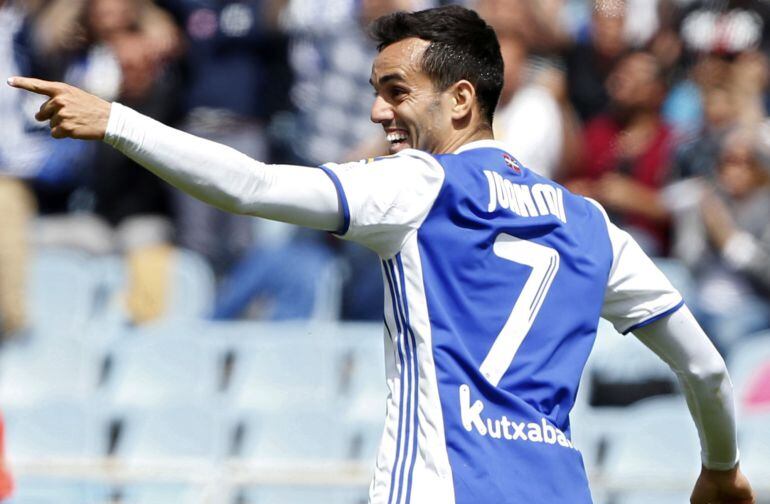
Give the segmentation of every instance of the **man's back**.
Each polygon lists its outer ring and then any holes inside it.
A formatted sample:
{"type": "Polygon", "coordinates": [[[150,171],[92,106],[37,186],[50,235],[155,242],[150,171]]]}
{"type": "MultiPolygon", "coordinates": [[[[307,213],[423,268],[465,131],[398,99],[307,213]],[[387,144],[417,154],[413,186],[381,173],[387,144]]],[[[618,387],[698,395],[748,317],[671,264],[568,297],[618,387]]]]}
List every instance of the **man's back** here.
{"type": "Polygon", "coordinates": [[[680,297],[628,238],[609,223],[600,207],[521,166],[497,141],[479,141],[467,145],[452,154],[432,156],[412,149],[368,164],[331,165],[324,168],[336,181],[348,218],[341,234],[376,250],[382,258],[385,290],[385,338],[389,393],[386,427],[372,490],[372,502],[523,502],[591,502],[582,460],[569,439],[569,416],[607,295],[610,307],[604,313],[623,331],[680,305],[680,297]],[[630,288],[633,292],[631,305],[624,300],[630,288]]]}

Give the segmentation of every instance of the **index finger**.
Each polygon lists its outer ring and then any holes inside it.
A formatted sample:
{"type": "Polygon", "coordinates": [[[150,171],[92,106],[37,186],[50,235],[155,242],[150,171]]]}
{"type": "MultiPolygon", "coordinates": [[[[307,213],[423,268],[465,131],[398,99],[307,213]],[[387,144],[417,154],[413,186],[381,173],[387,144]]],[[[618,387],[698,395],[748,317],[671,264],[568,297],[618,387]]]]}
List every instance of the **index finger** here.
{"type": "Polygon", "coordinates": [[[7,80],[8,85],[17,88],[48,96],[53,97],[63,90],[63,84],[34,78],[22,77],[12,77],[7,80]]]}

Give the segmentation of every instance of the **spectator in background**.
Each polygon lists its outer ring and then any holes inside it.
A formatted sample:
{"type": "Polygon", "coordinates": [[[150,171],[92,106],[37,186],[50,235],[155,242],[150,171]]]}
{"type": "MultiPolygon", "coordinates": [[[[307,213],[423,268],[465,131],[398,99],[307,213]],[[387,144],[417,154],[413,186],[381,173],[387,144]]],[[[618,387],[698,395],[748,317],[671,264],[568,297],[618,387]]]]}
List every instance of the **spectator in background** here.
{"type": "MultiPolygon", "coordinates": [[[[79,85],[104,98],[126,102],[159,119],[169,120],[167,113],[170,89],[166,73],[166,64],[178,51],[178,39],[171,20],[149,0],[54,0],[44,4],[29,16],[20,39],[29,51],[29,73],[46,78],[52,78],[79,85]]],[[[61,171],[77,169],[75,184],[36,186],[41,212],[95,211],[113,224],[117,224],[124,218],[132,215],[165,211],[164,193],[161,185],[137,171],[135,164],[118,159],[101,147],[98,153],[84,153],[79,160],[67,162],[61,171]],[[142,191],[126,191],[133,187],[142,191]]]]}
{"type": "Polygon", "coordinates": [[[647,253],[654,256],[665,255],[668,249],[668,212],[660,199],[659,190],[667,179],[674,145],[671,130],[662,120],[660,110],[666,89],[660,66],[654,56],[647,52],[635,51],[623,57],[608,77],[607,84],[610,100],[607,112],[594,118],[584,126],[584,158],[566,184],[574,191],[597,200],[610,212],[615,220],[632,234],[647,253]]]}
{"type": "Polygon", "coordinates": [[[684,141],[677,149],[671,177],[673,181],[697,176],[714,177],[719,160],[719,154],[723,140],[728,131],[735,127],[739,119],[738,100],[730,83],[730,64],[719,58],[709,58],[709,62],[704,60],[696,69],[702,75],[696,78],[699,83],[699,93],[702,98],[703,108],[703,124],[697,134],[684,141]]]}
{"type": "MultiPolygon", "coordinates": [[[[195,135],[225,144],[253,158],[269,159],[269,146],[266,129],[271,114],[287,100],[280,92],[288,89],[290,77],[284,63],[286,54],[285,39],[276,26],[278,14],[283,2],[278,0],[161,0],[157,3],[169,10],[181,27],[186,39],[187,49],[184,61],[184,87],[182,91],[182,129],[195,135]]],[[[254,221],[245,217],[226,213],[177,191],[172,195],[178,243],[205,256],[220,275],[255,242],[254,221]]]]}
{"type": "Polygon", "coordinates": [[[527,0],[473,0],[472,6],[495,30],[499,34],[513,31],[531,52],[543,56],[562,51],[570,42],[570,35],[562,17],[565,9],[565,0],[541,0],[534,2],[527,0]]]}
{"type": "Polygon", "coordinates": [[[546,177],[555,178],[561,174],[561,168],[567,159],[573,158],[575,144],[578,128],[566,96],[566,84],[564,72],[545,59],[534,60],[528,59],[528,50],[522,39],[513,31],[502,32],[498,29],[498,36],[505,65],[504,84],[498,108],[494,119],[495,137],[510,147],[512,152],[525,166],[546,177]]]}
{"type": "Polygon", "coordinates": [[[736,54],[748,51],[761,50],[767,52],[770,48],[770,6],[763,0],[695,0],[685,8],[681,17],[680,32],[687,50],[694,53],[736,54]]]}
{"type": "Polygon", "coordinates": [[[587,121],[604,111],[608,103],[609,98],[605,87],[605,83],[610,73],[620,58],[628,48],[624,35],[625,19],[625,3],[621,0],[594,0],[590,29],[586,38],[577,42],[566,54],[568,91],[569,98],[582,121],[587,121]]]}
{"type": "MultiPolygon", "coordinates": [[[[698,291],[697,305],[704,325],[720,350],[725,354],[737,340],[750,334],[770,327],[770,124],[766,123],[762,128],[737,128],[726,135],[719,151],[717,169],[715,175],[691,180],[689,190],[696,193],[695,198],[688,198],[694,205],[692,209],[698,217],[696,221],[679,219],[676,229],[682,246],[679,250],[682,258],[694,274],[698,291]]],[[[686,198],[681,187],[672,197],[681,200],[686,198]]],[[[677,215],[682,216],[681,208],[677,215]]]]}
{"type": "Polygon", "coordinates": [[[742,73],[742,78],[735,81],[730,85],[740,91],[734,95],[740,115],[750,122],[758,122],[767,112],[767,81],[766,56],[770,47],[770,6],[766,2],[755,0],[696,0],[677,12],[675,8],[668,11],[665,35],[661,35],[655,39],[661,50],[656,50],[656,54],[681,55],[685,67],[691,67],[690,75],[675,85],[665,107],[665,114],[670,123],[684,136],[698,133],[704,119],[700,90],[729,73],[742,73]],[[676,32],[677,44],[663,42],[673,41],[676,32]]]}
{"type": "MultiPolygon", "coordinates": [[[[47,132],[35,135],[34,128],[27,120],[29,103],[36,107],[35,102],[12,90],[0,89],[0,115],[2,119],[2,133],[0,137],[0,341],[20,333],[27,326],[26,299],[26,277],[29,252],[29,225],[36,212],[35,196],[30,186],[37,180],[45,178],[56,179],[51,170],[46,170],[47,160],[56,159],[74,144],[69,143],[61,147],[49,141],[47,132]]],[[[0,74],[10,74],[27,70],[28,54],[22,50],[17,38],[22,28],[26,13],[16,1],[0,0],[0,74]]]]}

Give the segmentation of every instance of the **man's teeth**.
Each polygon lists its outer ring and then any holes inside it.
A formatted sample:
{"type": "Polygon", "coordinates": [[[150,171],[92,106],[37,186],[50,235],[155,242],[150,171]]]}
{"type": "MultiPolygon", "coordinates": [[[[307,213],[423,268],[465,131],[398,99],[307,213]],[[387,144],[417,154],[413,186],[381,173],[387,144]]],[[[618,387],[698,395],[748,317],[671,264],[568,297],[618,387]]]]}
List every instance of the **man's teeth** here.
{"type": "Polygon", "coordinates": [[[405,141],[407,139],[407,135],[403,133],[399,133],[395,132],[397,133],[391,133],[387,134],[387,141],[392,143],[397,142],[405,141]]]}

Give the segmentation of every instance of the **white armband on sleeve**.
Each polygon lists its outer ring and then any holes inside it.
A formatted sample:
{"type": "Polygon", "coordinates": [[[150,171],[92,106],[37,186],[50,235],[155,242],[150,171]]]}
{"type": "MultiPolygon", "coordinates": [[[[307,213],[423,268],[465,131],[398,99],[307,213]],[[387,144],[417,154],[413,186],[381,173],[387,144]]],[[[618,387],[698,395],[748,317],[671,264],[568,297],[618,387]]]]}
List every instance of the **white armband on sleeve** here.
{"type": "Polygon", "coordinates": [[[174,186],[208,203],[227,211],[252,215],[324,230],[335,230],[340,227],[341,215],[339,200],[332,181],[320,169],[290,165],[269,165],[253,159],[229,147],[169,127],[118,103],[113,102],[104,141],[174,186]]]}
{"type": "Polygon", "coordinates": [[[716,470],[728,470],[734,468],[738,462],[737,436],[733,400],[732,385],[724,361],[686,306],[671,315],[635,330],[634,334],[670,366],[679,379],[700,437],[702,463],[706,468],[716,470]]]}

